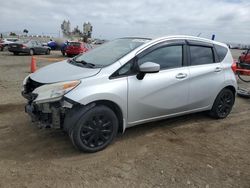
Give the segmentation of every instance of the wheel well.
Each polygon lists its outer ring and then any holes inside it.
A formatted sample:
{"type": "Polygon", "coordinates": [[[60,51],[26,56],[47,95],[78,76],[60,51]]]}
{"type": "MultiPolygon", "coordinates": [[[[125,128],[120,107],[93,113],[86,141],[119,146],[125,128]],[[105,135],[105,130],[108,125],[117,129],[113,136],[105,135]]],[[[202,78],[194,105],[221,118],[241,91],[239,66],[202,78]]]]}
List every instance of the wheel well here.
{"type": "Polygon", "coordinates": [[[231,86],[228,86],[223,89],[229,89],[233,92],[234,96],[236,94],[236,90],[235,87],[231,86]]]}
{"type": "Polygon", "coordinates": [[[115,103],[111,101],[105,100],[99,100],[101,101],[96,101],[92,102],[95,103],[97,105],[104,105],[110,108],[116,115],[118,119],[119,124],[118,131],[120,133],[124,132],[123,131],[123,115],[121,110],[119,106],[115,103]]]}

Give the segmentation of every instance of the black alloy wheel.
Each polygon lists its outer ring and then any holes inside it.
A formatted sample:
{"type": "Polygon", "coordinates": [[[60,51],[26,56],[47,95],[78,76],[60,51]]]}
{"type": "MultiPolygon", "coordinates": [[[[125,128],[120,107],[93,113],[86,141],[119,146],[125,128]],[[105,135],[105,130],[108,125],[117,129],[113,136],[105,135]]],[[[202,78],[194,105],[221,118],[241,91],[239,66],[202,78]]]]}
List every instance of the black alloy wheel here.
{"type": "Polygon", "coordinates": [[[216,99],[213,106],[210,114],[214,117],[219,119],[226,118],[230,113],[234,104],[235,100],[235,96],[233,92],[229,89],[223,89],[219,94],[216,99]]]}
{"type": "Polygon", "coordinates": [[[114,138],[117,134],[118,126],[118,120],[114,112],[109,108],[105,106],[95,106],[95,107],[91,109],[84,114],[82,116],[75,127],[71,130],[70,135],[71,140],[74,146],[76,146],[79,150],[87,152],[95,152],[99,151],[103,149],[111,143],[114,138]]]}

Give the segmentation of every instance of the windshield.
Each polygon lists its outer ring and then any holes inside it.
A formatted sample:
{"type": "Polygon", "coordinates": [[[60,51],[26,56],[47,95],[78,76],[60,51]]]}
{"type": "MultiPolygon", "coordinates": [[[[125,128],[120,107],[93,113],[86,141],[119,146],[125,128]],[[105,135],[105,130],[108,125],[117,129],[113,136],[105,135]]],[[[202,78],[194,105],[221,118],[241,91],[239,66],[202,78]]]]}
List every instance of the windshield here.
{"type": "Polygon", "coordinates": [[[108,42],[83,54],[75,57],[73,61],[89,63],[99,67],[103,67],[111,64],[115,62],[136,48],[149,41],[151,39],[124,38],[122,39],[117,39],[110,42],[108,42]]]}
{"type": "Polygon", "coordinates": [[[81,46],[81,43],[77,42],[71,42],[67,45],[71,46],[75,46],[77,47],[81,46]]]}

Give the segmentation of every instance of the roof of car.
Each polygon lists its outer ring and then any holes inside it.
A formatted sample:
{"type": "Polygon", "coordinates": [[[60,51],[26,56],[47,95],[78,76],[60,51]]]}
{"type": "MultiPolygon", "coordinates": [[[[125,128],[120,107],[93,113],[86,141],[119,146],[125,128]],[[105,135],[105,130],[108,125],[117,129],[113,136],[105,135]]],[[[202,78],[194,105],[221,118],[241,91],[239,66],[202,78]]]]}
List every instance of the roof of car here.
{"type": "Polygon", "coordinates": [[[192,36],[184,35],[174,35],[170,36],[166,36],[153,39],[152,41],[170,40],[176,40],[174,39],[179,40],[181,39],[186,40],[194,40],[196,41],[208,43],[221,45],[227,47],[227,45],[223,43],[222,43],[212,40],[204,38],[192,36]]]}
{"type": "Polygon", "coordinates": [[[221,45],[227,47],[227,45],[223,43],[222,43],[212,40],[204,38],[192,36],[184,35],[170,35],[168,36],[158,37],[154,38],[146,37],[122,37],[125,38],[138,39],[142,39],[149,40],[150,44],[151,42],[153,43],[158,41],[173,40],[182,40],[180,39],[187,40],[193,40],[195,41],[208,43],[221,45]]]}

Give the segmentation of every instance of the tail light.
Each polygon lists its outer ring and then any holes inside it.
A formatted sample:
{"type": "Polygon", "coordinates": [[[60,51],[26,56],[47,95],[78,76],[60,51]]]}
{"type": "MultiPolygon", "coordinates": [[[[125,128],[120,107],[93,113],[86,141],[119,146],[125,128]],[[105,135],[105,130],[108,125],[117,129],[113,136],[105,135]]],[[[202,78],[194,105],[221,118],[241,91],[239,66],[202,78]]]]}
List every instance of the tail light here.
{"type": "Polygon", "coordinates": [[[234,61],[231,67],[231,68],[236,75],[237,67],[237,63],[234,59],[234,61]]]}

